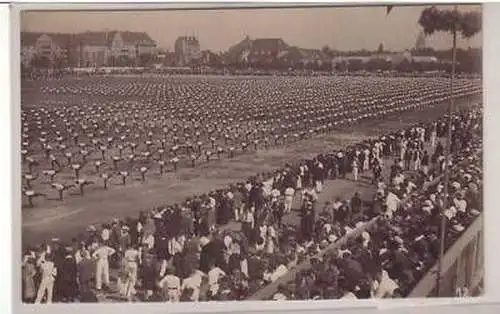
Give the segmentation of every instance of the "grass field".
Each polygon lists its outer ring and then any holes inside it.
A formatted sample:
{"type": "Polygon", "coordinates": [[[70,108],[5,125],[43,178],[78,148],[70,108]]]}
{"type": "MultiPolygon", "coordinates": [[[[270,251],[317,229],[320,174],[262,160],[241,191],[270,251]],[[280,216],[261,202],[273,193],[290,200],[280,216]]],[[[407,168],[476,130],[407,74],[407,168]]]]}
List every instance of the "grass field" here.
{"type": "MultiPolygon", "coordinates": [[[[106,191],[95,190],[81,198],[77,197],[68,198],[62,202],[46,202],[37,207],[22,209],[22,241],[24,245],[38,244],[53,237],[68,239],[83,231],[90,224],[98,225],[108,221],[115,217],[120,218],[135,216],[142,210],[148,210],[155,206],[180,202],[188,196],[227,186],[230,183],[242,180],[257,173],[271,171],[282,166],[286,163],[313,156],[319,153],[348,145],[367,137],[372,137],[386,133],[390,130],[403,128],[413,123],[433,120],[447,111],[447,104],[442,104],[436,107],[387,117],[381,120],[372,120],[331,133],[278,148],[269,149],[238,156],[230,160],[217,161],[207,164],[201,164],[195,168],[183,168],[174,173],[168,173],[163,180],[150,180],[143,183],[138,181],[106,191]]],[[[361,191],[371,189],[364,183],[345,180],[337,180],[329,183],[328,187],[324,194],[333,196],[350,194],[357,190],[361,191]]],[[[470,101],[462,101],[457,105],[464,108],[470,101]]]]}

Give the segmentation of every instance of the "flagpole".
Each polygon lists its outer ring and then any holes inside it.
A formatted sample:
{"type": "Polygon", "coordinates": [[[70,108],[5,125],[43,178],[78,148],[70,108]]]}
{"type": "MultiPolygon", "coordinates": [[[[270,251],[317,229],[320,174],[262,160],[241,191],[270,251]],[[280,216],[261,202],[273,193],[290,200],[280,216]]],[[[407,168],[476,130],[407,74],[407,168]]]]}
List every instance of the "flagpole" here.
{"type": "MultiPolygon", "coordinates": [[[[445,250],[446,224],[446,217],[443,212],[449,207],[449,188],[450,172],[449,161],[451,153],[452,137],[452,117],[455,105],[454,88],[456,69],[456,57],[457,35],[457,25],[454,25],[452,30],[453,34],[452,62],[452,66],[450,84],[450,92],[451,92],[448,110],[448,125],[447,144],[445,148],[445,157],[444,180],[444,203],[441,214],[440,241],[440,248],[436,281],[436,296],[438,297],[442,295],[442,291],[443,261],[445,250]]],[[[455,14],[458,10],[456,4],[454,7],[455,14]]]]}

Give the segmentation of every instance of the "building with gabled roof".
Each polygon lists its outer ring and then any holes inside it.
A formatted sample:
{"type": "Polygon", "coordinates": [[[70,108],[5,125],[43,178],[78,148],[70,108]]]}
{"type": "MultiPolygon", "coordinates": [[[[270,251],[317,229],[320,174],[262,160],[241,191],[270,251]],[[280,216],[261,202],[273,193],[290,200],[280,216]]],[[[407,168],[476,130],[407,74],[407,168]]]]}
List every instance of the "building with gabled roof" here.
{"type": "Polygon", "coordinates": [[[325,63],[330,63],[329,57],[320,49],[306,49],[289,45],[281,38],[261,38],[251,39],[247,35],[242,41],[229,48],[226,58],[229,63],[245,63],[249,65],[264,66],[272,65],[277,66],[287,66],[304,65],[302,66],[314,65],[321,66],[325,63]]]}
{"type": "Polygon", "coordinates": [[[129,65],[137,64],[141,55],[156,55],[156,42],[150,38],[148,34],[143,32],[117,31],[105,31],[103,32],[85,32],[76,35],[78,43],[77,53],[80,61],[79,64],[98,66],[106,65],[111,66],[129,65]]]}
{"type": "Polygon", "coordinates": [[[236,63],[241,62],[252,63],[269,61],[270,59],[281,58],[285,56],[290,46],[284,42],[281,38],[265,38],[251,39],[247,35],[241,42],[229,48],[227,55],[227,58],[230,63],[236,63]]]}
{"type": "Polygon", "coordinates": [[[53,33],[21,32],[21,63],[26,67],[34,66],[53,67],[68,63],[68,57],[72,38],[71,34],[53,33]]]}
{"type": "Polygon", "coordinates": [[[54,61],[64,57],[66,63],[76,66],[113,66],[122,64],[130,66],[137,62],[142,55],[156,55],[156,42],[150,38],[148,34],[144,32],[114,31],[89,31],[75,34],[23,32],[21,35],[22,56],[23,64],[28,65],[35,56],[51,56],[54,61]],[[40,44],[40,41],[45,42],[43,48],[40,44]]]}

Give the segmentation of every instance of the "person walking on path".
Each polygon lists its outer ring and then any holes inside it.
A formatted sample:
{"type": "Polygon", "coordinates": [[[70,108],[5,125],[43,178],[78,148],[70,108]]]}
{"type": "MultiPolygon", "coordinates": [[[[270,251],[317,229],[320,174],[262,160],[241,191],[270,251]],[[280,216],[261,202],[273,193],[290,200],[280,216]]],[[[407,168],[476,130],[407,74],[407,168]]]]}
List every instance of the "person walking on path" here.
{"type": "Polygon", "coordinates": [[[352,167],[352,172],[354,177],[354,181],[358,181],[359,167],[359,163],[357,159],[356,158],[353,160],[352,167]]]}
{"type": "Polygon", "coordinates": [[[284,207],[285,214],[289,214],[291,212],[293,203],[293,199],[295,192],[295,190],[291,187],[287,187],[284,192],[285,196],[284,202],[285,208],[284,207]]]}

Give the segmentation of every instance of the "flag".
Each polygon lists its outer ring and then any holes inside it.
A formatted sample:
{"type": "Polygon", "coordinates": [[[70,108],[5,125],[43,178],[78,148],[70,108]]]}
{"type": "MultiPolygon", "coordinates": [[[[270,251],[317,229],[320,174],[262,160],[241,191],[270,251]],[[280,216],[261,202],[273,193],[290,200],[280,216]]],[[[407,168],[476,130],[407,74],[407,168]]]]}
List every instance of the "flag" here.
{"type": "Polygon", "coordinates": [[[388,15],[392,10],[394,6],[395,5],[387,5],[386,8],[386,15],[388,15]]]}

